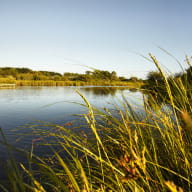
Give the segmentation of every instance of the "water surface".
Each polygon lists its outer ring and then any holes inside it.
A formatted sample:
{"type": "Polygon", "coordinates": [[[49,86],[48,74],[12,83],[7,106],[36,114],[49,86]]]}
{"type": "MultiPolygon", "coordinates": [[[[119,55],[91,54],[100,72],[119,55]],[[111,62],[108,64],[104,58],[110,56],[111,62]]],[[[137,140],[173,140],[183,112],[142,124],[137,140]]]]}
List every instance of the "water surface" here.
{"type": "MultiPolygon", "coordinates": [[[[32,135],[23,137],[22,139],[16,140],[20,138],[19,134],[30,134],[32,129],[27,129],[27,125],[31,123],[34,124],[38,124],[38,121],[43,121],[55,123],[63,125],[73,121],[76,125],[80,122],[74,114],[82,114],[87,112],[85,106],[79,105],[84,103],[82,98],[76,93],[77,88],[87,99],[90,103],[98,108],[114,108],[115,105],[118,105],[119,101],[122,100],[122,94],[126,97],[129,102],[141,102],[141,94],[138,92],[134,92],[129,90],[122,87],[119,88],[115,87],[88,87],[20,87],[16,89],[4,89],[0,90],[0,126],[4,133],[9,143],[14,146],[17,147],[29,149],[31,146],[33,139],[34,139],[32,135]],[[26,129],[19,129],[24,126],[26,129]]],[[[0,162],[5,161],[7,157],[6,153],[6,149],[0,143],[0,162]]],[[[38,148],[38,153],[41,153],[45,149],[38,148]]],[[[18,160],[22,161],[22,157],[17,156],[18,160]]]]}

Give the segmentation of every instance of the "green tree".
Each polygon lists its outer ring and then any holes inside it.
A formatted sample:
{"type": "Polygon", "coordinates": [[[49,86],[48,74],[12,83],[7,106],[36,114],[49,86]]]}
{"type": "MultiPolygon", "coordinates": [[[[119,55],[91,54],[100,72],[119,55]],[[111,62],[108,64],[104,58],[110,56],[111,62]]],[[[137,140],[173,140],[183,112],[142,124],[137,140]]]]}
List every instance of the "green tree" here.
{"type": "Polygon", "coordinates": [[[162,74],[161,76],[160,72],[156,71],[153,71],[149,72],[147,76],[147,80],[150,82],[154,82],[161,81],[163,80],[162,74]]]}
{"type": "Polygon", "coordinates": [[[112,71],[111,74],[111,80],[118,80],[120,78],[117,77],[117,73],[114,71],[112,71]]]}

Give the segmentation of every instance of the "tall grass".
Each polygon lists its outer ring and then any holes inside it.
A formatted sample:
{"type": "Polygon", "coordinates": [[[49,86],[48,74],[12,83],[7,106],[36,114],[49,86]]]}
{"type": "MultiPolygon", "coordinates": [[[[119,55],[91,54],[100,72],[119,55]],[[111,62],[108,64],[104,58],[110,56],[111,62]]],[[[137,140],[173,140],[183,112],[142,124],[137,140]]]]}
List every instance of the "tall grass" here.
{"type": "MultiPolygon", "coordinates": [[[[47,130],[40,131],[35,133],[40,136],[43,140],[50,137],[46,144],[49,145],[53,152],[52,156],[48,158],[41,158],[36,156],[33,152],[33,148],[28,154],[30,167],[25,166],[21,163],[17,163],[16,173],[20,175],[16,181],[15,176],[9,175],[10,187],[13,191],[39,191],[43,192],[48,191],[93,192],[108,192],[147,191],[151,192],[156,191],[168,191],[177,192],[192,191],[192,119],[191,96],[186,85],[182,82],[176,80],[168,81],[166,75],[160,67],[155,57],[151,55],[150,56],[162,75],[167,96],[168,103],[156,108],[157,104],[157,99],[150,97],[150,105],[149,98],[144,97],[144,103],[142,107],[142,113],[136,112],[135,107],[129,104],[126,99],[112,111],[106,109],[102,110],[93,107],[85,97],[78,91],[84,102],[84,106],[87,110],[83,115],[88,131],[81,134],[77,132],[60,125],[47,125],[47,130]],[[51,143],[51,138],[55,138],[51,143]],[[32,168],[35,164],[35,169],[32,168]]],[[[6,190],[4,186],[0,186],[5,192],[6,190]]],[[[15,171],[16,164],[15,162],[13,168],[15,171]]]]}
{"type": "Polygon", "coordinates": [[[81,81],[68,81],[70,80],[64,81],[44,80],[16,80],[12,78],[0,78],[0,84],[7,83],[11,84],[12,83],[16,84],[16,86],[85,86],[89,85],[98,86],[129,86],[135,88],[137,88],[141,86],[142,84],[142,82],[134,82],[116,81],[109,81],[97,80],[87,81],[89,82],[81,81]]]}

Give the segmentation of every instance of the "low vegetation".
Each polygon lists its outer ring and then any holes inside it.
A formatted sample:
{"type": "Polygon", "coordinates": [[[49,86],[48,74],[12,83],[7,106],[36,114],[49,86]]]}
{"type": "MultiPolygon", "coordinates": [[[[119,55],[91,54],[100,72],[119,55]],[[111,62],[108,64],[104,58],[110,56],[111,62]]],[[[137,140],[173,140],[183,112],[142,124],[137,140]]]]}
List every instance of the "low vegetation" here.
{"type": "MultiPolygon", "coordinates": [[[[40,136],[42,143],[49,145],[54,155],[47,158],[37,157],[33,152],[33,147],[30,153],[26,153],[30,163],[26,165],[15,161],[10,158],[8,175],[9,181],[9,185],[13,192],[30,191],[39,191],[43,192],[47,191],[86,192],[114,192],[141,191],[145,192],[162,191],[181,192],[192,191],[192,106],[191,79],[187,75],[189,70],[176,77],[170,78],[163,72],[154,56],[150,54],[150,57],[158,69],[158,79],[151,78],[152,72],[148,78],[148,82],[143,88],[146,94],[143,95],[143,104],[139,110],[137,110],[138,106],[133,106],[124,98],[123,102],[113,110],[104,109],[100,110],[92,106],[80,92],[77,93],[83,98],[84,106],[87,110],[82,116],[86,121],[86,125],[83,125],[84,132],[75,131],[64,126],[47,124],[47,130],[44,125],[42,130],[36,126],[33,133],[40,136]]],[[[6,191],[6,186],[2,184],[1,187],[2,191],[6,191]]],[[[5,138],[2,142],[9,148],[5,138]]]]}
{"type": "Polygon", "coordinates": [[[71,73],[67,72],[62,75],[62,74],[54,72],[44,71],[34,71],[30,69],[26,68],[19,68],[3,67],[5,68],[0,68],[0,83],[13,83],[17,85],[18,86],[76,86],[95,85],[97,86],[100,85],[108,86],[106,85],[117,86],[128,86],[137,87],[141,85],[142,84],[142,80],[135,77],[131,77],[130,79],[126,79],[125,77],[118,77],[115,71],[110,72],[108,71],[96,70],[90,71],[86,71],[85,74],[71,73]]]}
{"type": "MultiPolygon", "coordinates": [[[[191,104],[190,101],[192,101],[192,97],[191,93],[192,87],[191,81],[192,83],[192,67],[190,63],[190,60],[187,56],[185,60],[186,60],[188,66],[187,70],[183,69],[183,71],[174,75],[175,74],[167,74],[163,73],[161,69],[159,67],[159,71],[152,71],[148,73],[147,79],[143,85],[141,87],[146,95],[147,93],[149,103],[153,103],[154,99],[159,105],[162,104],[173,102],[172,100],[174,100],[174,105],[175,105],[183,110],[188,110],[186,109],[191,108],[191,104]],[[187,100],[189,102],[186,102],[186,98],[187,100]]],[[[152,57],[154,62],[159,66],[157,61],[155,57],[152,57]]]]}

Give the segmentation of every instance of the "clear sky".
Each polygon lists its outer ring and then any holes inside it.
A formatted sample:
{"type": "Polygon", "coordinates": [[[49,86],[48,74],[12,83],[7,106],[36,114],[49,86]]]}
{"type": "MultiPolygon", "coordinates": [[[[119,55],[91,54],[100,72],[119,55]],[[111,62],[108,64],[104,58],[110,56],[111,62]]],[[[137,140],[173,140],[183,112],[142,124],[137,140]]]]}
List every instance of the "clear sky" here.
{"type": "Polygon", "coordinates": [[[147,72],[155,69],[155,65],[138,54],[141,54],[148,57],[149,52],[155,55],[163,66],[174,72],[180,71],[180,68],[176,61],[158,48],[159,46],[170,52],[179,60],[184,64],[185,55],[192,56],[192,0],[0,0],[0,67],[8,66],[13,67],[27,67],[36,70],[49,70],[59,72],[75,72],[82,73],[90,69],[85,66],[96,68],[101,70],[116,71],[119,76],[135,76],[144,78],[147,72]]]}

